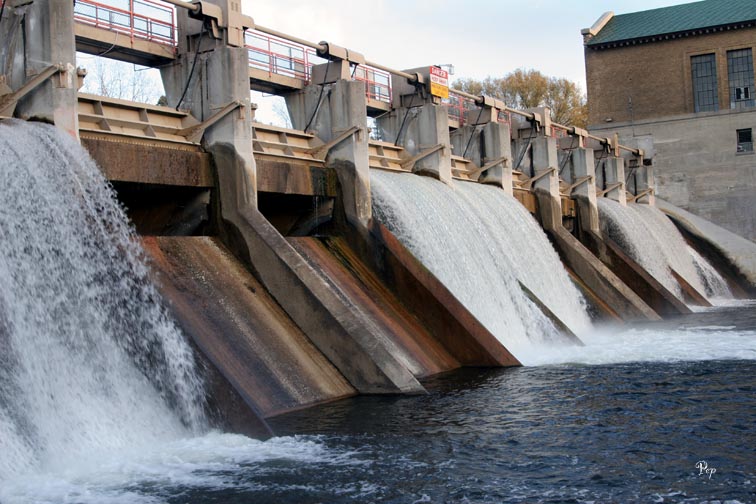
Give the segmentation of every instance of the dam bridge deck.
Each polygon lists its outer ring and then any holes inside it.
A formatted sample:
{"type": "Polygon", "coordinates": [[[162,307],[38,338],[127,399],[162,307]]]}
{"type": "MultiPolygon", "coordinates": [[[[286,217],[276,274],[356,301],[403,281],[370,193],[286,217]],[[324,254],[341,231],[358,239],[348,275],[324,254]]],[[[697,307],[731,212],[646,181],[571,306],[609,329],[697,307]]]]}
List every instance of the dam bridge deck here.
{"type": "MultiPolygon", "coordinates": [[[[77,51],[84,53],[155,68],[168,64],[175,59],[178,43],[175,7],[157,0],[78,0],[74,5],[76,46],[77,51]]],[[[319,57],[313,48],[256,30],[248,30],[245,35],[245,45],[249,54],[249,71],[250,89],[261,92],[278,94],[301,90],[312,81],[312,66],[326,63],[326,59],[319,57]]],[[[364,82],[369,116],[375,116],[390,110],[392,98],[391,76],[389,72],[367,65],[357,65],[353,70],[352,79],[364,82]]],[[[450,89],[450,95],[446,102],[449,110],[450,128],[463,126],[465,111],[476,108],[474,101],[450,89]]],[[[504,110],[498,119],[502,122],[510,123],[510,114],[504,110]]]]}

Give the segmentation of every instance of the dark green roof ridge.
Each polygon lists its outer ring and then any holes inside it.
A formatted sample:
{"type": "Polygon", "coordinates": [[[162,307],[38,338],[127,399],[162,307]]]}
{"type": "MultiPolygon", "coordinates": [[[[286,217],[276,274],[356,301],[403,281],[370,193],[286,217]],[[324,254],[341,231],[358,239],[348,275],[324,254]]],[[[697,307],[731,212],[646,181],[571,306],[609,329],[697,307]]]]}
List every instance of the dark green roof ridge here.
{"type": "Polygon", "coordinates": [[[701,29],[756,21],[756,0],[704,0],[696,2],[631,13],[616,15],[588,42],[589,46],[600,45],[675,33],[679,33],[701,29]]]}

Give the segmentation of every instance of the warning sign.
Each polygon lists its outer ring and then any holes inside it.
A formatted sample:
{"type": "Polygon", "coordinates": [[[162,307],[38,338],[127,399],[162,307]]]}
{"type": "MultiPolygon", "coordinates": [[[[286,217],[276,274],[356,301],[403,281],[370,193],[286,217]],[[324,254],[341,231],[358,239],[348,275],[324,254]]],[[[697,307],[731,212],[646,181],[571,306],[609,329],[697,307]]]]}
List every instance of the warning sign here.
{"type": "Polygon", "coordinates": [[[430,89],[431,95],[443,98],[447,100],[449,96],[448,79],[448,72],[445,70],[435,66],[430,66],[430,89]]]}

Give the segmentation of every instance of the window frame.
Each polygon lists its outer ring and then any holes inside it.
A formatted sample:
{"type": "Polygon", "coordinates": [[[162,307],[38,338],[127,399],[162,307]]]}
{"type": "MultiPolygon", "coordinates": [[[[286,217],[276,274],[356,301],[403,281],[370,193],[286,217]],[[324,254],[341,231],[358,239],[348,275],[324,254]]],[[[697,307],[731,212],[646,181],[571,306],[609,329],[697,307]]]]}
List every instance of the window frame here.
{"type": "Polygon", "coordinates": [[[756,107],[755,86],[755,82],[753,58],[753,51],[751,47],[743,47],[726,51],[729,101],[729,108],[732,110],[738,110],[756,107]]]}
{"type": "Polygon", "coordinates": [[[745,154],[754,154],[753,128],[743,128],[736,130],[736,154],[740,155],[745,154]],[[745,137],[741,140],[741,134],[748,134],[749,141],[745,141],[745,137]]]}
{"type": "Polygon", "coordinates": [[[717,55],[715,51],[710,53],[696,54],[690,56],[690,72],[693,97],[694,113],[707,112],[714,112],[719,111],[719,87],[717,65],[717,55]],[[710,69],[708,74],[702,75],[701,70],[710,69]],[[710,98],[707,102],[700,101],[702,97],[710,98]]]}

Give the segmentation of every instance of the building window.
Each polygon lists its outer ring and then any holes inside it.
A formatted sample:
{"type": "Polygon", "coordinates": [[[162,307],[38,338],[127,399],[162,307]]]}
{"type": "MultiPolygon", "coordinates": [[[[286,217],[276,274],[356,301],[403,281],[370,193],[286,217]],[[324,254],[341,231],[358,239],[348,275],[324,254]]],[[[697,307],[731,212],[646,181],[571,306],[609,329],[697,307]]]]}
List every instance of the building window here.
{"type": "Polygon", "coordinates": [[[695,112],[714,111],[718,110],[716,63],[715,54],[705,54],[691,57],[691,63],[695,112]]]}
{"type": "Polygon", "coordinates": [[[727,51],[729,88],[730,98],[730,109],[738,109],[756,106],[756,96],[754,96],[754,71],[752,53],[752,49],[746,49],[727,51]]]}
{"type": "Polygon", "coordinates": [[[753,142],[752,129],[741,129],[736,131],[737,139],[737,153],[753,152],[753,142]]]}

